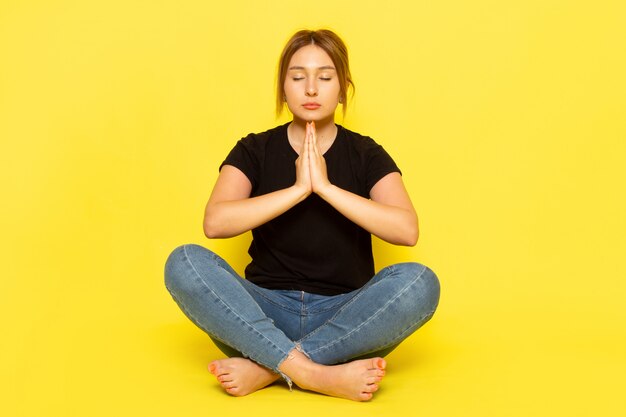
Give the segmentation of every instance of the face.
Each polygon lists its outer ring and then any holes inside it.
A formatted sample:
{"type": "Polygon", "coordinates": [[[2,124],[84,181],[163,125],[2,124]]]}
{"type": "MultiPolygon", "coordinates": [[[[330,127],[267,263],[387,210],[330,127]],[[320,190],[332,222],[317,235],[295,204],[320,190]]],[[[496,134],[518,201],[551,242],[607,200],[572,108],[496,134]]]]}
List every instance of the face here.
{"type": "Polygon", "coordinates": [[[334,122],[334,113],[339,101],[340,93],[340,86],[335,67],[329,55],[322,49],[315,45],[308,45],[299,49],[291,58],[284,83],[284,90],[288,107],[295,119],[304,122],[310,121],[323,122],[334,122]]]}

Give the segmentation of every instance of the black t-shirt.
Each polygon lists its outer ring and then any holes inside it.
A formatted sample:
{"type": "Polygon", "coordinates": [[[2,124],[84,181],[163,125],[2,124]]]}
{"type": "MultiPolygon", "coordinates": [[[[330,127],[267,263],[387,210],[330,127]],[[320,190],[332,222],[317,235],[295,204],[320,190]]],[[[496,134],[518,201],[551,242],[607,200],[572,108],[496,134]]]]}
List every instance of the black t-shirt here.
{"type": "MultiPolygon", "coordinates": [[[[245,270],[246,278],[259,286],[271,289],[299,290],[324,295],[334,295],[348,292],[361,287],[375,274],[370,233],[346,218],[316,194],[312,195],[278,217],[252,230],[253,238],[249,251],[252,261],[245,270]]],[[[247,176],[252,185],[251,198],[292,186],[296,181],[295,161],[299,156],[289,143],[287,132],[288,123],[262,133],[251,134],[239,140],[220,167],[227,164],[238,168],[247,176]]],[[[371,188],[388,173],[401,171],[383,148],[371,139],[337,125],[337,137],[324,156],[329,180],[334,185],[368,199],[371,188]]]]}

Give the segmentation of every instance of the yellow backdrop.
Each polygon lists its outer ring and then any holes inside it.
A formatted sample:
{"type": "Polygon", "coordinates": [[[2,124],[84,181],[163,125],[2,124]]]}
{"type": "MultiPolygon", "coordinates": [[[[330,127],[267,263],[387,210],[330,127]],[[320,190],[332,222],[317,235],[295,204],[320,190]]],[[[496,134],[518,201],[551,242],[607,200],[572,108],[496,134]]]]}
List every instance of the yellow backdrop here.
{"type": "Polygon", "coordinates": [[[626,196],[626,5],[622,0],[407,1],[401,2],[358,1],[276,2],[4,0],[0,5],[0,152],[2,257],[0,373],[2,378],[0,412],[3,416],[160,416],[223,415],[486,416],[625,415],[623,376],[626,372],[626,196]],[[182,243],[201,243],[223,254],[240,272],[246,263],[249,235],[226,241],[207,241],[201,230],[202,213],[220,163],[238,138],[286,122],[273,117],[275,67],[282,45],[296,29],[323,27],[335,29],[348,43],[357,91],[343,125],[374,138],[396,158],[420,216],[422,236],[416,248],[397,248],[375,241],[377,267],[409,259],[431,265],[442,281],[442,300],[436,317],[389,356],[389,373],[372,403],[359,404],[275,386],[240,400],[226,396],[205,369],[209,360],[220,355],[207,337],[184,317],[163,287],[163,264],[170,251],[182,243]]]}

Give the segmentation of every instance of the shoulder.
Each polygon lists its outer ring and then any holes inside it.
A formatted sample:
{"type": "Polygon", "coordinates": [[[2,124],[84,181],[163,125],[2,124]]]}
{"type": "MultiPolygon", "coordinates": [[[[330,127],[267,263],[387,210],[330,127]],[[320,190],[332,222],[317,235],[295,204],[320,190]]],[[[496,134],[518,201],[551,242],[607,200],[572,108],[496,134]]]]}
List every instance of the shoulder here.
{"type": "Polygon", "coordinates": [[[281,134],[286,134],[286,125],[281,125],[259,133],[251,133],[237,141],[220,167],[220,171],[223,165],[232,165],[240,169],[250,177],[253,176],[252,172],[258,170],[265,157],[268,144],[273,143],[280,143],[281,134]]]}
{"type": "Polygon", "coordinates": [[[366,148],[378,145],[373,138],[361,134],[351,130],[341,125],[337,125],[344,137],[349,142],[351,146],[358,148],[366,148]]]}
{"type": "Polygon", "coordinates": [[[372,137],[361,134],[346,128],[340,125],[338,125],[343,137],[344,141],[351,150],[353,152],[366,157],[382,153],[386,153],[381,145],[376,142],[372,137]]]}
{"type": "Polygon", "coordinates": [[[387,153],[385,149],[372,138],[347,129],[345,127],[341,127],[347,146],[352,153],[357,155],[357,160],[364,175],[367,179],[368,190],[380,179],[385,175],[392,172],[402,173],[399,168],[391,156],[387,153]]]}
{"type": "Polygon", "coordinates": [[[263,147],[269,142],[277,139],[281,137],[286,134],[287,124],[283,124],[285,125],[280,125],[262,132],[254,133],[250,133],[239,140],[237,143],[246,147],[252,147],[254,148],[263,147]]]}

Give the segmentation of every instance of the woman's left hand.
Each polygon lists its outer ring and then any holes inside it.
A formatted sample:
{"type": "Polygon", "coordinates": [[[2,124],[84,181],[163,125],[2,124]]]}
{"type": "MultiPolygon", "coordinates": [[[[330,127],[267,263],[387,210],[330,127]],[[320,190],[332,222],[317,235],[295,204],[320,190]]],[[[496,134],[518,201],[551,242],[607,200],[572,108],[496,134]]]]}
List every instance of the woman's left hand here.
{"type": "Polygon", "coordinates": [[[306,124],[305,144],[308,148],[309,162],[310,177],[312,189],[313,192],[318,193],[322,191],[327,187],[331,185],[327,175],[327,170],[326,163],[317,143],[316,131],[314,121],[306,124]]]}
{"type": "Polygon", "coordinates": [[[325,160],[317,143],[315,126],[313,122],[306,124],[305,142],[311,186],[311,191],[315,193],[347,218],[369,232],[390,243],[411,246],[415,245],[419,234],[417,216],[404,186],[401,175],[397,172],[391,172],[379,180],[370,191],[370,199],[358,195],[331,184],[327,175],[327,169],[325,160]]]}

